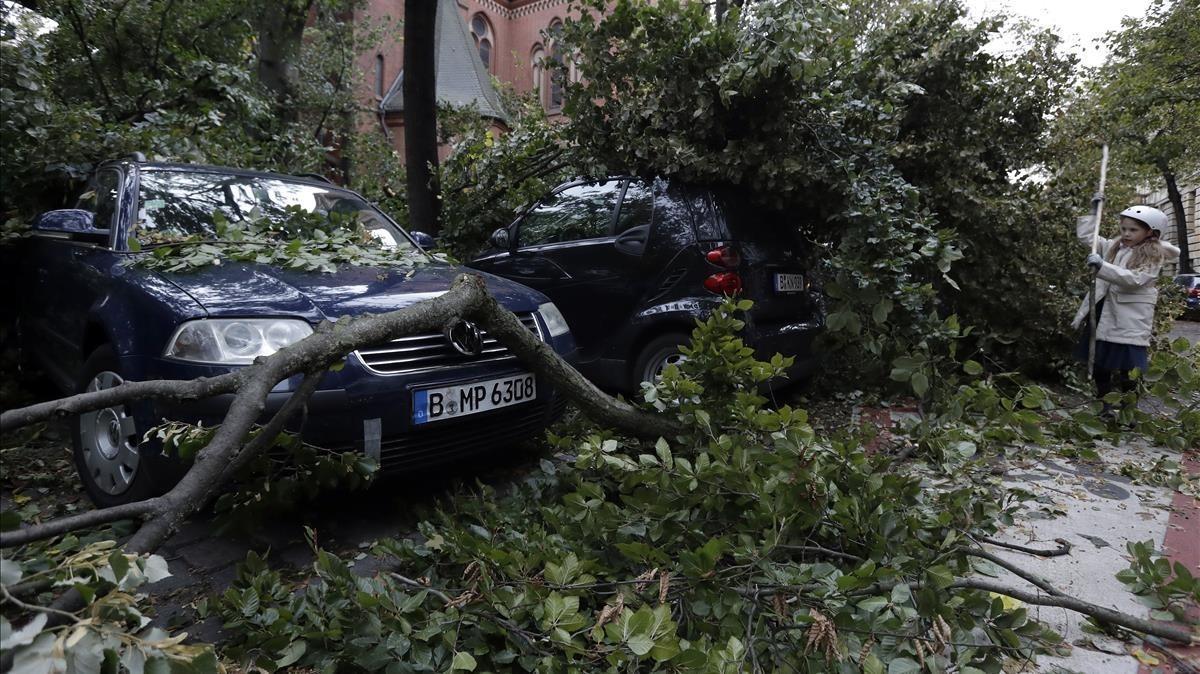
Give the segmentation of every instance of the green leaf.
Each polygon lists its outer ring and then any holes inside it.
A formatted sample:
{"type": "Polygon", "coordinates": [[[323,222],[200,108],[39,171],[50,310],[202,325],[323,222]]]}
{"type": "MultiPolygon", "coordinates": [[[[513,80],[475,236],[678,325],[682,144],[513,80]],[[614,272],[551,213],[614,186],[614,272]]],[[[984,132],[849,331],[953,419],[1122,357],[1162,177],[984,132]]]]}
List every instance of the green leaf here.
{"type": "Polygon", "coordinates": [[[455,654],[451,666],[451,671],[474,671],[477,665],[475,658],[469,653],[461,651],[455,654]]]}
{"type": "Polygon", "coordinates": [[[911,384],[914,391],[919,397],[924,397],[929,389],[929,384],[927,376],[921,372],[917,372],[912,375],[911,384]]]}
{"type": "Polygon", "coordinates": [[[275,667],[281,669],[295,663],[303,656],[307,649],[307,643],[303,640],[297,640],[292,642],[280,652],[280,656],[275,662],[275,667]]]}
{"type": "Polygon", "coordinates": [[[112,554],[108,557],[108,563],[112,570],[114,578],[114,582],[118,584],[124,579],[130,567],[129,559],[119,550],[114,550],[112,554]]]}
{"type": "Polygon", "coordinates": [[[970,375],[975,376],[982,374],[983,368],[981,364],[973,360],[968,360],[963,363],[963,368],[964,372],[970,375]]]}
{"type": "Polygon", "coordinates": [[[10,586],[19,582],[23,575],[23,569],[21,564],[14,560],[0,557],[0,584],[10,586]]]}
{"type": "Polygon", "coordinates": [[[915,661],[906,657],[893,658],[888,665],[887,674],[916,674],[921,671],[921,666],[915,661]]]}

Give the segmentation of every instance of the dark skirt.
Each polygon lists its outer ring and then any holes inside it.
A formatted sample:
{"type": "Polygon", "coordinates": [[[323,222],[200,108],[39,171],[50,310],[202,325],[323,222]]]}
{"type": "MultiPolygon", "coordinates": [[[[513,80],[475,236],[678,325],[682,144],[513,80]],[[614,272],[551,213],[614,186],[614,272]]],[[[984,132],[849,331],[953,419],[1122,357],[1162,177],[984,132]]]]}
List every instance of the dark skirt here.
{"type": "MultiPolygon", "coordinates": [[[[1101,370],[1116,370],[1126,372],[1135,369],[1141,371],[1147,370],[1148,364],[1148,349],[1144,346],[1115,343],[1097,339],[1095,354],[1095,368],[1101,370]]],[[[1080,336],[1074,351],[1074,357],[1085,364],[1088,360],[1090,335],[1089,326],[1086,322],[1081,329],[1080,336]]],[[[1102,313],[1104,300],[1097,304],[1096,310],[1097,324],[1102,313]]]]}

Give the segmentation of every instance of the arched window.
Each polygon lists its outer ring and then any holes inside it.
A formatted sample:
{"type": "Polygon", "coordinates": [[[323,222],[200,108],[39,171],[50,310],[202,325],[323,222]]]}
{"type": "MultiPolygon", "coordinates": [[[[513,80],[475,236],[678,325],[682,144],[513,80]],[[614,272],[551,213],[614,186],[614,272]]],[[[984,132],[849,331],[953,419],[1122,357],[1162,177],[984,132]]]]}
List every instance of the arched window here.
{"type": "Polygon", "coordinates": [[[532,51],[530,58],[532,81],[533,86],[532,91],[541,105],[545,106],[545,102],[543,99],[545,72],[545,60],[546,56],[545,51],[540,45],[535,45],[532,51]]]}
{"type": "Polygon", "coordinates": [[[472,18],[470,26],[471,32],[477,47],[479,55],[485,67],[490,71],[491,65],[491,59],[494,37],[489,23],[483,13],[478,13],[472,18]]]}
{"type": "Polygon", "coordinates": [[[549,94],[547,106],[549,110],[554,111],[561,110],[564,100],[564,75],[562,71],[563,59],[559,42],[563,29],[562,21],[554,20],[550,25],[548,29],[551,69],[550,73],[549,94]]]}
{"type": "Polygon", "coordinates": [[[377,97],[382,97],[384,93],[385,79],[385,60],[383,54],[377,54],[375,66],[375,93],[377,97]]]}

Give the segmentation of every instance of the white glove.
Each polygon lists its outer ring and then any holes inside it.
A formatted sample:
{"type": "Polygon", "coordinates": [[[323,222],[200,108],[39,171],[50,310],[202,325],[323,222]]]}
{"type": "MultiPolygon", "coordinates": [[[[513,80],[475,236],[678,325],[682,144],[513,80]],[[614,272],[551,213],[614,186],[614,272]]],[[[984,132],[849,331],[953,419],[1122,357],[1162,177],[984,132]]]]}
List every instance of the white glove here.
{"type": "Polygon", "coordinates": [[[1103,259],[1098,253],[1090,253],[1086,260],[1086,264],[1093,269],[1098,270],[1103,266],[1103,259]]]}

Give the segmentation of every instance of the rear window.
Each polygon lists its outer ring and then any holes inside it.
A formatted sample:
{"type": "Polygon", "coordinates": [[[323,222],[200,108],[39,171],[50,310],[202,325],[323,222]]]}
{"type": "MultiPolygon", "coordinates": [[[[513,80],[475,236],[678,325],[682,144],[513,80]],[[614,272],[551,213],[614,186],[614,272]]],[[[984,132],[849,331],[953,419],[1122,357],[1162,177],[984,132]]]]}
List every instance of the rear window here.
{"type": "Polygon", "coordinates": [[[713,207],[717,221],[724,224],[724,228],[733,239],[741,241],[750,241],[760,244],[790,250],[799,247],[803,241],[798,218],[791,212],[770,209],[754,203],[744,197],[718,191],[713,194],[713,207]]]}

